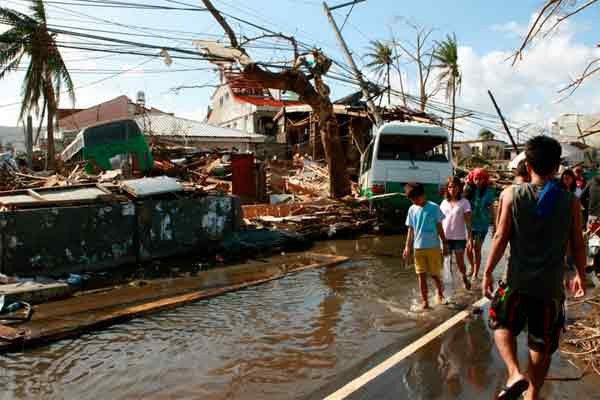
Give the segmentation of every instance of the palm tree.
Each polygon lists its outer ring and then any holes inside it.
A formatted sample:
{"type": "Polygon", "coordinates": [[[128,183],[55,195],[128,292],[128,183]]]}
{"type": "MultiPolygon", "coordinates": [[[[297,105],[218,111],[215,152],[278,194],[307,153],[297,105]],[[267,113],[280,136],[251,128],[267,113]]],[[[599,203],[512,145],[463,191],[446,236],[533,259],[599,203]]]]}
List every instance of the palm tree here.
{"type": "Polygon", "coordinates": [[[479,132],[478,135],[480,139],[485,140],[494,140],[495,136],[493,132],[486,128],[482,128],[479,132]]]}
{"type": "Polygon", "coordinates": [[[5,77],[8,73],[16,71],[25,57],[29,59],[29,64],[26,70],[22,88],[22,101],[19,119],[21,122],[25,116],[33,110],[38,117],[40,112],[39,101],[43,99],[41,121],[47,113],[47,151],[48,167],[53,170],[55,159],[54,136],[54,121],[60,99],[61,88],[64,86],[74,104],[74,87],[69,73],[55,41],[56,35],[48,31],[45,8],[42,0],[31,0],[30,9],[32,15],[26,15],[20,12],[6,8],[0,6],[0,21],[13,27],[0,34],[0,43],[5,44],[5,48],[0,52],[0,80],[5,77]]]}
{"type": "Polygon", "coordinates": [[[376,40],[370,42],[370,46],[368,52],[365,56],[370,60],[366,65],[366,67],[371,69],[376,75],[376,79],[379,81],[383,76],[387,82],[388,92],[388,104],[391,104],[391,98],[390,93],[391,89],[390,82],[390,69],[394,66],[393,49],[382,41],[376,40]]]}
{"type": "Polygon", "coordinates": [[[452,148],[454,141],[456,110],[456,94],[460,89],[462,82],[462,76],[458,61],[458,49],[456,36],[454,33],[451,37],[449,34],[443,42],[436,42],[433,54],[434,59],[438,64],[434,66],[440,69],[441,71],[438,77],[441,86],[445,87],[446,98],[451,101],[452,111],[451,131],[450,148],[452,148]]]}

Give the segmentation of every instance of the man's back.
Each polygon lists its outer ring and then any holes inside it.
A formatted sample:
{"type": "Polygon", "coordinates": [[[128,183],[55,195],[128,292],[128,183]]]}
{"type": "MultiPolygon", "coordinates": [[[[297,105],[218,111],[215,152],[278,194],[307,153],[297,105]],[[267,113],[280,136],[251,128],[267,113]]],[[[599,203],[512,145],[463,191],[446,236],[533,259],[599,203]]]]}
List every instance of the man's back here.
{"type": "Polygon", "coordinates": [[[572,194],[560,189],[558,193],[551,213],[546,216],[540,216],[535,213],[539,195],[543,188],[529,183],[513,187],[512,198],[512,231],[510,239],[511,256],[508,277],[508,283],[511,288],[527,295],[543,298],[562,298],[564,294],[563,284],[564,270],[564,260],[572,222],[572,194]]]}

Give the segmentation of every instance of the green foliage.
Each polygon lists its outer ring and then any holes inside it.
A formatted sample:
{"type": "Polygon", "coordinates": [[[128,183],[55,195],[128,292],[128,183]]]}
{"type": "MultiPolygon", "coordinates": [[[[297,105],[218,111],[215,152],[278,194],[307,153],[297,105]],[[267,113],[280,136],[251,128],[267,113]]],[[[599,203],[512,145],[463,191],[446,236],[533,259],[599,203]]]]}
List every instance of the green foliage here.
{"type": "Polygon", "coordinates": [[[378,80],[385,76],[388,72],[394,61],[393,56],[393,51],[390,46],[379,40],[370,41],[370,46],[367,53],[365,56],[369,61],[366,65],[366,67],[371,69],[377,76],[378,80]]]}
{"type": "Polygon", "coordinates": [[[495,139],[495,136],[493,132],[486,128],[484,128],[480,130],[478,134],[478,137],[483,140],[491,140],[495,139]]]}
{"type": "Polygon", "coordinates": [[[5,20],[12,28],[0,34],[0,43],[6,44],[6,48],[0,54],[0,80],[8,74],[17,70],[24,58],[29,60],[22,88],[22,103],[20,115],[20,121],[33,110],[39,116],[40,106],[40,101],[44,100],[42,109],[46,107],[53,107],[52,115],[55,115],[62,87],[64,86],[74,104],[74,86],[68,71],[56,44],[55,35],[48,31],[44,4],[42,0],[31,0],[30,10],[32,15],[27,15],[5,7],[0,7],[0,19],[5,20]],[[50,92],[54,92],[51,100],[47,98],[50,92]]]}
{"type": "Polygon", "coordinates": [[[435,48],[433,54],[434,59],[436,63],[435,67],[439,68],[441,72],[438,77],[439,82],[445,89],[447,99],[451,99],[454,94],[459,91],[462,84],[462,76],[459,65],[457,40],[455,35],[449,35],[441,42],[435,42],[435,48]]]}

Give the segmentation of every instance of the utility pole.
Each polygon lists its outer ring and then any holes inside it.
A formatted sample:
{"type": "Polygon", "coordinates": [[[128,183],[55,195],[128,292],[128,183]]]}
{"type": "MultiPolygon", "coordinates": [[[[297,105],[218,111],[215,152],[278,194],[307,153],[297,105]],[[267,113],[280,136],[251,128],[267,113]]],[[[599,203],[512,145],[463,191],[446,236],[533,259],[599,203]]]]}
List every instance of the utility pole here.
{"type": "Polygon", "coordinates": [[[30,114],[27,118],[27,124],[25,134],[25,142],[27,157],[27,162],[30,169],[32,168],[33,158],[33,133],[32,118],[30,114]]]}
{"type": "Polygon", "coordinates": [[[518,154],[518,147],[503,116],[499,107],[497,104],[495,99],[491,91],[492,90],[488,90],[488,93],[499,116],[502,122],[508,136],[516,153],[518,154]]]}
{"type": "Polygon", "coordinates": [[[366,99],[368,108],[374,117],[376,126],[379,126],[383,124],[382,116],[372,100],[365,82],[362,75],[353,59],[352,55],[349,50],[335,21],[331,12],[333,10],[363,2],[367,0],[356,0],[351,2],[346,3],[336,6],[330,8],[325,1],[323,2],[323,6],[330,23],[333,28],[340,45],[345,55],[347,61],[350,65],[354,73],[356,78],[359,82],[363,95],[366,99]]]}

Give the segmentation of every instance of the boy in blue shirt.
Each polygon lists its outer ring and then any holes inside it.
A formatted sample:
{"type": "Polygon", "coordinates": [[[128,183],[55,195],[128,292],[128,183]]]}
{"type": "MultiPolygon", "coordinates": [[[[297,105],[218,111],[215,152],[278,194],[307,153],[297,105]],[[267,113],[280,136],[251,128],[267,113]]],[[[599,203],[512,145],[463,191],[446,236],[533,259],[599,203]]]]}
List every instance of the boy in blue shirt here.
{"type": "Polygon", "coordinates": [[[441,222],[443,218],[443,214],[437,204],[426,200],[423,186],[418,183],[410,183],[405,186],[405,194],[413,204],[408,211],[406,222],[408,229],[408,234],[403,255],[406,259],[414,252],[415,270],[418,276],[422,300],[422,305],[424,310],[429,308],[427,280],[427,274],[431,275],[437,289],[437,299],[440,304],[444,304],[443,287],[441,279],[442,263],[442,250],[439,243],[441,238],[444,253],[446,253],[446,240],[441,222]]]}

